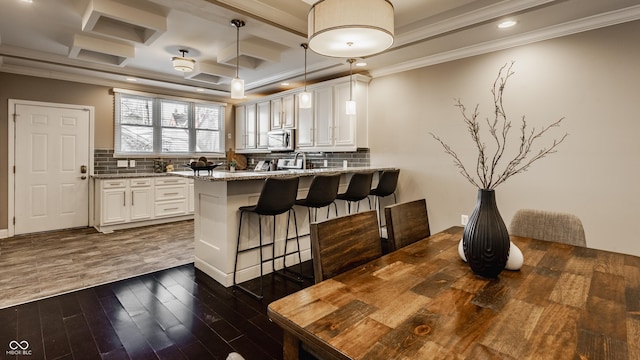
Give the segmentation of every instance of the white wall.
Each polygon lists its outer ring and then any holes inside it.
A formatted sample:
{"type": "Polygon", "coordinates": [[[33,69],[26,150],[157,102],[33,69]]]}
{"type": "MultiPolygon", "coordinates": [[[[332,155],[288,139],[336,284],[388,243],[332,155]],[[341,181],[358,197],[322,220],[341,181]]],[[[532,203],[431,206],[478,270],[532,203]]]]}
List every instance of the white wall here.
{"type": "Polygon", "coordinates": [[[458,97],[471,111],[478,103],[482,118],[492,117],[492,97],[490,90],[500,66],[514,59],[515,74],[510,80],[505,91],[504,102],[507,114],[513,124],[512,135],[517,135],[521,115],[525,115],[529,125],[539,127],[566,116],[561,128],[544,136],[539,145],[547,144],[567,131],[569,135],[557,152],[536,162],[527,172],[516,175],[496,189],[498,206],[507,225],[518,208],[532,208],[575,213],[584,224],[589,247],[636,255],[640,255],[640,239],[635,228],[640,221],[640,47],[637,36],[640,32],[640,21],[611,27],[374,79],[370,85],[369,109],[371,165],[395,165],[401,169],[398,193],[400,202],[426,197],[432,231],[439,231],[460,223],[460,214],[470,214],[475,204],[476,190],[454,167],[452,160],[428,133],[433,132],[443,138],[467,163],[467,169],[474,172],[477,153],[453,100],[458,97]]]}

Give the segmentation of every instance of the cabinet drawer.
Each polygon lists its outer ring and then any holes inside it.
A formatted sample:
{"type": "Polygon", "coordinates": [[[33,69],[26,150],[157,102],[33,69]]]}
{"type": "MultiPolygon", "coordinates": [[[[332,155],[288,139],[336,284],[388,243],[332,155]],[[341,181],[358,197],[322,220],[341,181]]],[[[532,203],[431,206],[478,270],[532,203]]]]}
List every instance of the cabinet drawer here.
{"type": "Polygon", "coordinates": [[[142,178],[140,179],[130,179],[130,186],[133,187],[137,187],[150,186],[151,184],[151,179],[149,178],[142,178]]]}
{"type": "Polygon", "coordinates": [[[102,183],[102,188],[104,189],[119,188],[125,188],[126,186],[127,180],[125,179],[116,179],[112,180],[103,180],[102,183]]]}
{"type": "Polygon", "coordinates": [[[177,185],[175,186],[159,186],[155,188],[155,202],[160,201],[176,199],[186,199],[186,185],[177,185]]]}
{"type": "Polygon", "coordinates": [[[155,216],[158,217],[170,216],[181,215],[186,213],[187,204],[186,199],[182,199],[184,200],[180,200],[157,202],[155,204],[155,216]]]}
{"type": "Polygon", "coordinates": [[[159,186],[166,185],[173,185],[186,184],[187,180],[186,178],[174,177],[173,176],[169,177],[155,178],[155,185],[161,185],[159,186]]]}

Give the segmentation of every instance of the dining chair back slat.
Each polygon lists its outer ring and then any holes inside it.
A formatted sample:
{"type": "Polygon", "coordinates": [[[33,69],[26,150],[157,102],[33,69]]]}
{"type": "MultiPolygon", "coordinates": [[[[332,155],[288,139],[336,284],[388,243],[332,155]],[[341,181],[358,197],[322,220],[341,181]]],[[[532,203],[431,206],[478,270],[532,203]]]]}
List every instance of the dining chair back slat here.
{"type": "Polygon", "coordinates": [[[426,202],[425,198],[424,199],[401,203],[385,207],[385,217],[387,228],[387,233],[389,244],[389,251],[394,251],[424,238],[430,236],[430,230],[426,202]]]}
{"type": "Polygon", "coordinates": [[[376,211],[366,211],[311,224],[311,236],[315,282],[317,283],[364,264],[382,255],[376,211]]]}

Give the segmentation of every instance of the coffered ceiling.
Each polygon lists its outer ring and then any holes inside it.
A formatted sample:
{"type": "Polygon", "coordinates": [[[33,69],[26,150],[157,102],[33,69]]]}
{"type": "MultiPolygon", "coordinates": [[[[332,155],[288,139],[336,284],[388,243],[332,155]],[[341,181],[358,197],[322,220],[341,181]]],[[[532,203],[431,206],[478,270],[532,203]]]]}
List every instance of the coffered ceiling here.
{"type": "MultiPolygon", "coordinates": [[[[247,26],[240,28],[240,77],[244,79],[248,97],[257,96],[301,86],[304,72],[304,50],[299,44],[306,42],[307,14],[314,0],[33,0],[0,0],[0,71],[117,86],[130,78],[136,79],[136,83],[179,91],[201,91],[219,97],[229,97],[229,82],[235,75],[236,53],[236,29],[229,24],[232,19],[243,19],[247,26]],[[188,49],[187,57],[196,59],[195,71],[183,74],[172,68],[171,57],[180,55],[179,49],[188,49]]],[[[395,9],[395,41],[392,48],[362,60],[368,64],[355,70],[375,77],[620,23],[640,19],[640,0],[391,0],[395,9]],[[496,24],[505,19],[517,20],[517,26],[500,30],[496,24]]],[[[308,80],[314,82],[345,75],[349,69],[345,59],[324,57],[308,51],[308,80]]]]}

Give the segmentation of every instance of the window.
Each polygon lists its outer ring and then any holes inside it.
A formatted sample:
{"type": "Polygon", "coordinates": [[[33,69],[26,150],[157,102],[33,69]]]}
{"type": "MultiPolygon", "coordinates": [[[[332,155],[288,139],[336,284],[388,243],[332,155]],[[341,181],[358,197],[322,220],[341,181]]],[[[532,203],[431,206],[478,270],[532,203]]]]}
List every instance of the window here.
{"type": "Polygon", "coordinates": [[[178,98],[160,97],[151,94],[115,89],[115,155],[186,155],[224,153],[223,131],[225,104],[178,98]]]}

